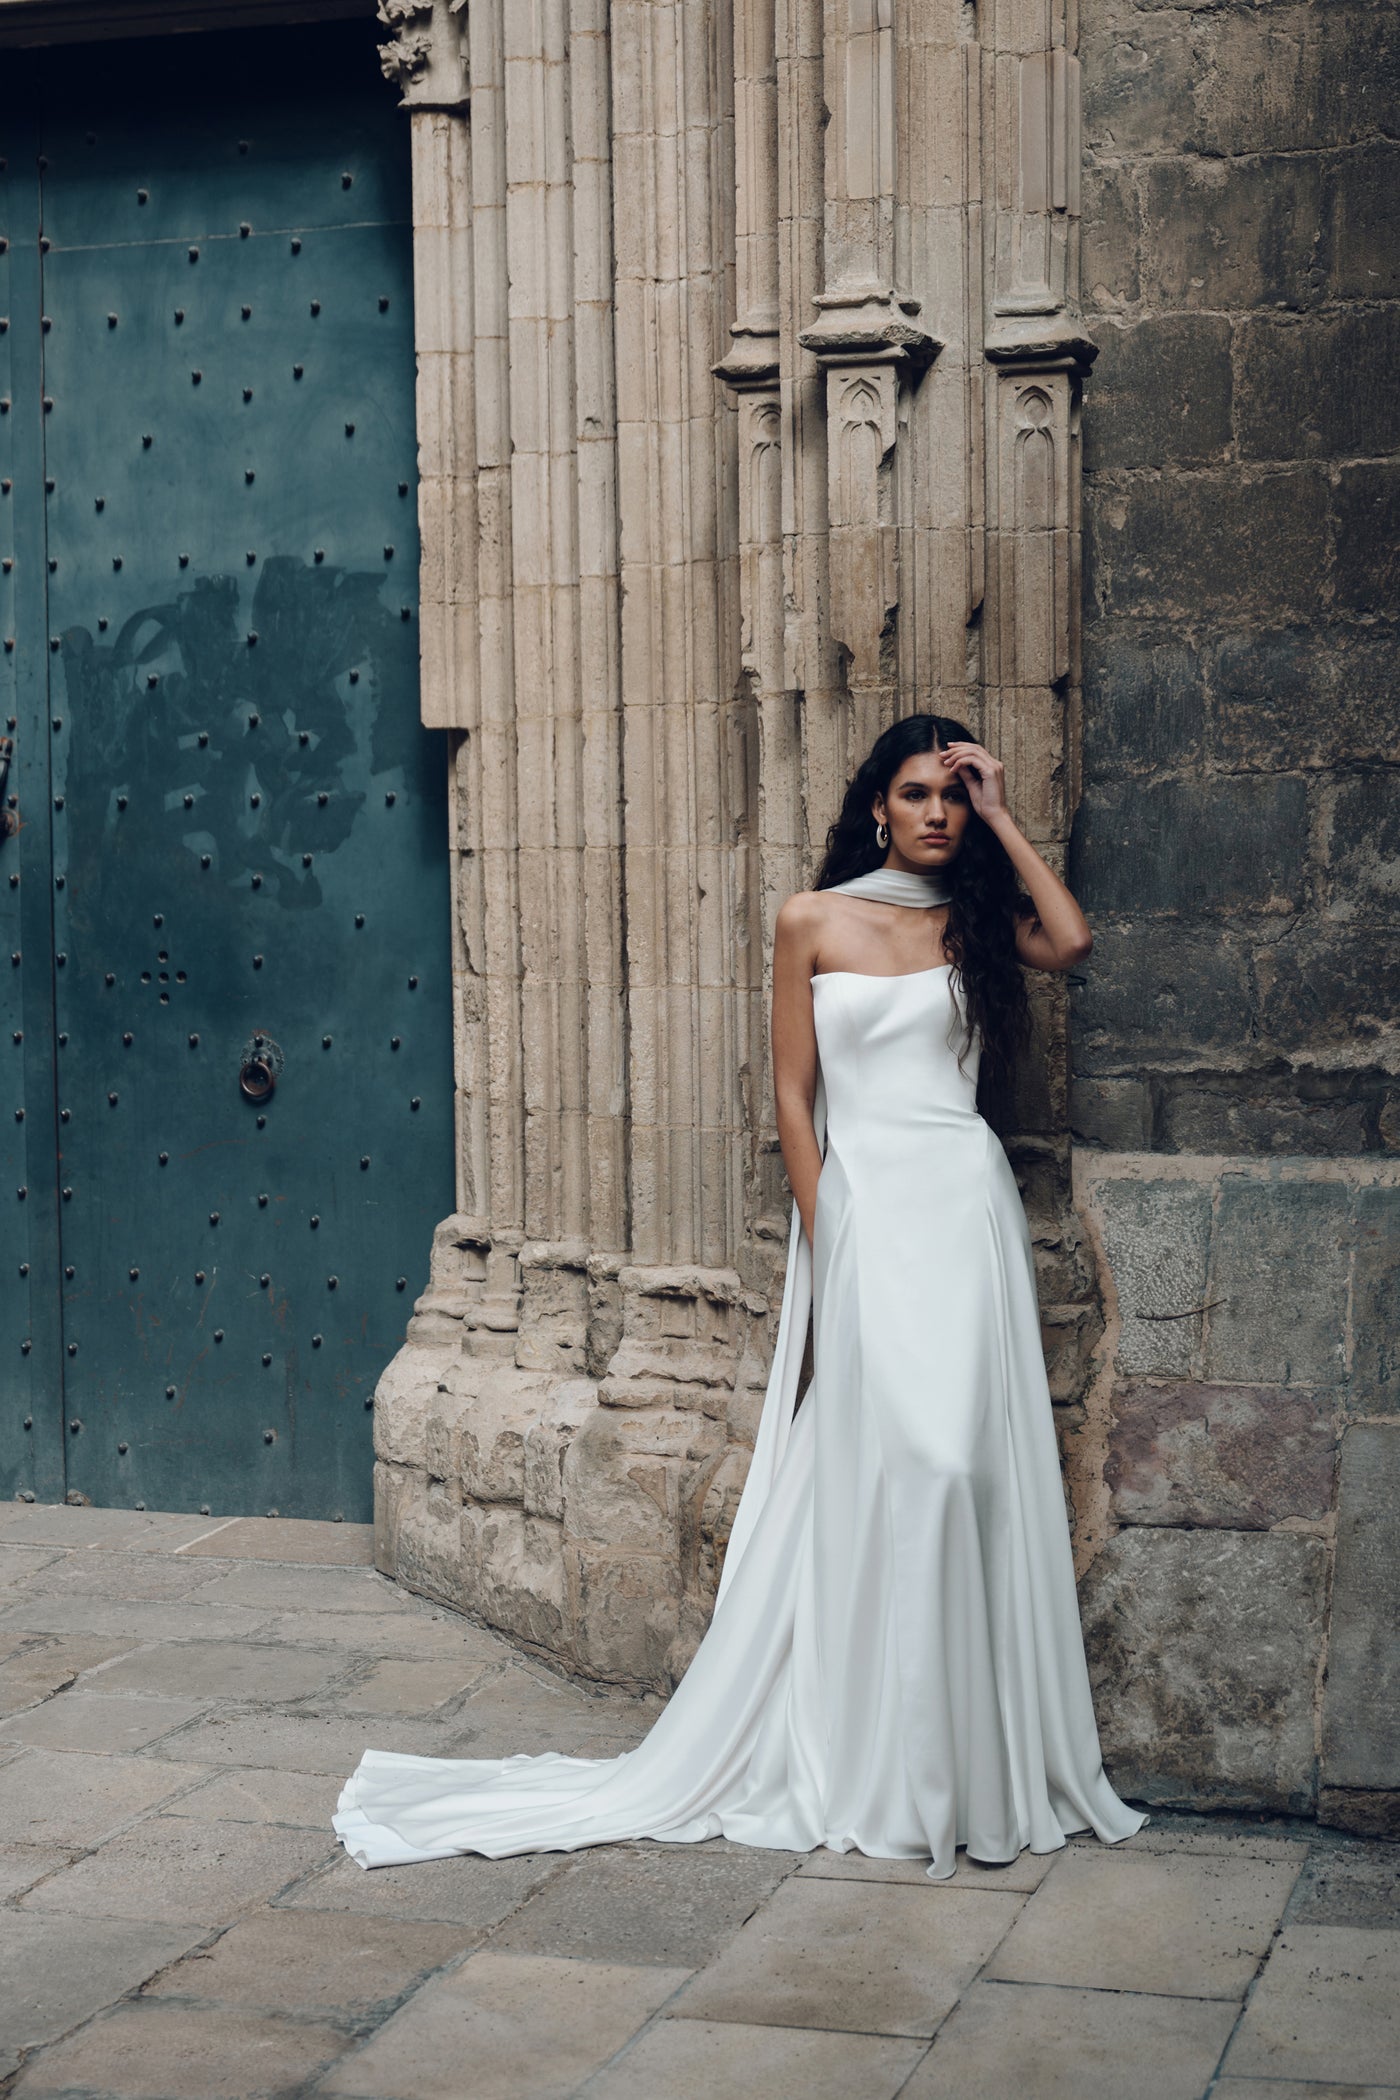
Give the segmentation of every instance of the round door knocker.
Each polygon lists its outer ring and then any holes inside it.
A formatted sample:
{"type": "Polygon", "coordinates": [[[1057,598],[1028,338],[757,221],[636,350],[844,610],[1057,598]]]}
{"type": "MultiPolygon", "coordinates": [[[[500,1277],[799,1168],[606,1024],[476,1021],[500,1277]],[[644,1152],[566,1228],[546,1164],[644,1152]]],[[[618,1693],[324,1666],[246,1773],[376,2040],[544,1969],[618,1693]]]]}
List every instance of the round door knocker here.
{"type": "Polygon", "coordinates": [[[256,1031],[243,1047],[238,1078],[240,1093],[250,1102],[261,1105],[271,1097],[286,1060],[278,1044],[270,1036],[256,1031]]]}

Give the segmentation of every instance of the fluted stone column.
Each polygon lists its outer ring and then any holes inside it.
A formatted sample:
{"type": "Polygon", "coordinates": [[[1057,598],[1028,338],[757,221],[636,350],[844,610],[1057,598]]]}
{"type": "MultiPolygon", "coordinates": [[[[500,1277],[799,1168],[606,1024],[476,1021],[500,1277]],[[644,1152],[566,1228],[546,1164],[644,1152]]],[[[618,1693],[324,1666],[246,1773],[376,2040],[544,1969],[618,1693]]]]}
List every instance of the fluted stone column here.
{"type": "MultiPolygon", "coordinates": [[[[590,1675],[666,1688],[703,1634],[762,1399],[786,1240],[787,1201],[773,1119],[765,1014],[775,915],[810,873],[851,766],[880,727],[918,705],[964,716],[1008,756],[1023,821],[1048,852],[1061,853],[1070,812],[1076,666],[1078,378],[1090,353],[1075,314],[1075,85],[1064,0],[929,0],[382,0],[386,60],[414,127],[426,719],[451,734],[458,958],[459,1211],[438,1229],[431,1282],[376,1399],[379,1566],[590,1675]]],[[[1063,1087],[1028,1088],[1015,1155],[1026,1177],[1051,1301],[1076,1346],[1087,1330],[1084,1276],[1064,1214],[1063,1087]]],[[[1062,1073],[1062,1019],[1052,997],[1044,1011],[1048,1070],[1062,1073]]]]}

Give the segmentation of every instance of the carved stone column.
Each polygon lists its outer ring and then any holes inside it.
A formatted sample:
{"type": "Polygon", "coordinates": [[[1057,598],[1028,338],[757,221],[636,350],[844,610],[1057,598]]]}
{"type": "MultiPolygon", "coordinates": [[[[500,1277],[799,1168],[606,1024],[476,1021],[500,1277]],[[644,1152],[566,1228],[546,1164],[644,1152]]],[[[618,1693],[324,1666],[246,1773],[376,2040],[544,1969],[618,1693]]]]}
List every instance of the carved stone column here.
{"type": "Polygon", "coordinates": [[[800,335],[801,344],[820,360],[826,375],[830,616],[832,635],[847,657],[855,742],[863,747],[892,716],[897,682],[896,634],[900,605],[901,477],[894,466],[904,384],[935,358],[941,344],[921,322],[921,303],[909,287],[904,221],[899,211],[895,0],[827,0],[825,15],[826,175],[825,198],[825,287],[814,298],[818,316],[800,335]]]}

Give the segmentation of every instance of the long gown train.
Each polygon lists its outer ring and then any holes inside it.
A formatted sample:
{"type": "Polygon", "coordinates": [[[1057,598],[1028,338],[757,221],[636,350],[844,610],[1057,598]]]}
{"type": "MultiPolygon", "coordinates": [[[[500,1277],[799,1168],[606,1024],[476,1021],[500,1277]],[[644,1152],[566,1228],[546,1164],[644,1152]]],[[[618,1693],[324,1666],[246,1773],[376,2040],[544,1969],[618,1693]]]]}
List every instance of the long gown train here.
{"type": "MultiPolygon", "coordinates": [[[[647,1837],[679,1842],[722,1835],[758,1846],[927,1859],[930,1879],[952,1876],[959,1845],[987,1863],[1059,1848],[1072,1831],[1118,1842],[1148,1820],[1117,1797],[1103,1769],[1083,1647],[1056,1439],[1041,1347],[1030,1233],[1005,1150],[975,1108],[976,1044],[958,1068],[964,1006],[955,972],[948,965],[889,978],[831,971],[812,980],[826,1143],[810,1254],[796,1215],[772,1376],[711,1624],[680,1684],[641,1745],[612,1759],[524,1754],[497,1760],[442,1759],[368,1750],[341,1793],[333,1825],[349,1853],[365,1868],[472,1852],[494,1857],[647,1837]],[[795,1416],[792,1410],[811,1305],[815,1375],[795,1416]]],[[[922,878],[879,871],[842,888],[900,904],[938,901],[922,878]]]]}

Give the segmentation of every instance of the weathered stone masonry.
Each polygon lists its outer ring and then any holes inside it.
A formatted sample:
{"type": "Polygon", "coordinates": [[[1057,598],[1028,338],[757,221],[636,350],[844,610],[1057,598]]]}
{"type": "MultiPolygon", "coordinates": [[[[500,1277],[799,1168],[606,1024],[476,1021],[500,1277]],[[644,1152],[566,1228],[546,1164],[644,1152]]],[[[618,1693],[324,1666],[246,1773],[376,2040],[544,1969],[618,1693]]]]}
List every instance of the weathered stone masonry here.
{"type": "Polygon", "coordinates": [[[1391,597],[1378,513],[1395,471],[1394,258],[1375,222],[1394,131],[1383,8],[1219,5],[1170,9],[1100,0],[382,0],[386,62],[412,126],[417,250],[425,719],[451,732],[458,934],[459,1211],[438,1230],[431,1282],[375,1405],[380,1566],[588,1675],[665,1689],[703,1633],[762,1395],[787,1227],[765,1054],[766,965],[777,906],[806,880],[850,765],[883,723],[921,704],[964,717],[1006,758],[1019,820],[1079,887],[1097,932],[1082,984],[1037,983],[1038,1038],[1006,1134],[1030,1212],[1104,1740],[1118,1785],[1153,1798],[1281,1804],[1387,1828],[1399,1797],[1395,1667],[1384,1646],[1396,1605],[1396,1095],[1391,597]]]}

